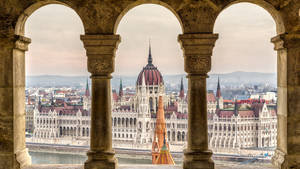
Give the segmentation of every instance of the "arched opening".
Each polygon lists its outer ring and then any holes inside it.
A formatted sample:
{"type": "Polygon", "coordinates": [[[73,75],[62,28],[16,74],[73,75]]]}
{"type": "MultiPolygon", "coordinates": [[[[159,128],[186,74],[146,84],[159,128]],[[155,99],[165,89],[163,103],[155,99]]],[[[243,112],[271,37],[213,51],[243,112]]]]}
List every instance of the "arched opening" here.
{"type": "MultiPolygon", "coordinates": [[[[215,46],[212,58],[212,70],[208,84],[208,100],[209,98],[208,107],[215,107],[215,113],[208,115],[208,123],[213,125],[211,133],[209,140],[217,140],[211,142],[210,147],[213,151],[216,159],[222,154],[238,154],[237,158],[240,158],[251,155],[251,158],[256,158],[263,154],[264,158],[268,160],[267,164],[258,163],[249,165],[255,165],[263,167],[271,167],[271,159],[277,145],[275,142],[266,149],[261,146],[262,142],[265,142],[264,136],[267,135],[272,138],[278,131],[274,129],[270,132],[265,132],[266,127],[253,127],[258,125],[263,126],[267,123],[277,125],[277,102],[274,100],[280,100],[281,95],[277,94],[277,71],[276,66],[282,63],[276,63],[276,53],[270,40],[273,37],[278,33],[283,33],[284,29],[282,21],[277,11],[267,4],[237,3],[239,4],[232,4],[220,13],[215,23],[214,32],[219,33],[219,38],[215,46]],[[267,118],[263,116],[264,106],[267,107],[266,111],[271,115],[267,118]],[[275,96],[270,100],[269,95],[275,96]]],[[[236,165],[243,165],[239,163],[236,165]]]]}
{"type": "MultiPolygon", "coordinates": [[[[19,18],[15,29],[15,33],[21,39],[29,41],[26,37],[30,37],[32,42],[26,55],[22,58],[19,53],[21,50],[14,52],[14,57],[21,58],[19,62],[20,66],[15,71],[22,72],[18,78],[23,79],[26,81],[24,101],[22,107],[31,112],[26,114],[27,117],[25,123],[27,128],[32,128],[32,135],[27,134],[24,140],[18,139],[18,141],[26,143],[34,165],[41,162],[52,163],[83,163],[85,159],[72,160],[70,153],[63,157],[70,160],[59,160],[59,150],[52,147],[56,144],[66,145],[79,144],[85,141],[77,142],[77,127],[84,126],[79,122],[77,126],[77,114],[84,116],[90,110],[84,110],[82,114],[79,110],[83,110],[82,106],[84,101],[81,91],[85,89],[86,78],[79,77],[80,75],[87,77],[87,73],[85,51],[80,40],[80,34],[84,34],[83,24],[80,18],[74,10],[67,5],[56,1],[43,1],[32,5],[23,12],[19,18]],[[45,146],[50,150],[45,150],[45,152],[34,152],[34,146],[40,144],[50,144],[53,146],[45,146]],[[70,76],[78,80],[77,84],[71,82],[70,76]],[[70,95],[77,96],[77,101],[71,99],[70,95]],[[34,133],[42,131],[41,135],[34,133]],[[45,156],[46,151],[51,152],[45,156]],[[82,85],[82,89],[76,88],[82,85]]],[[[23,135],[21,131],[14,134],[23,135]]],[[[24,123],[20,123],[16,122],[17,125],[23,125],[24,123]]],[[[90,121],[89,116],[85,120],[90,121]]],[[[16,92],[24,93],[22,90],[16,92]]],[[[80,131],[81,132],[78,127],[78,136],[80,131]]],[[[86,134],[84,130],[82,135],[86,134]]],[[[18,104],[19,102],[13,103],[18,104]]]]}
{"type": "MultiPolygon", "coordinates": [[[[126,138],[124,139],[113,139],[114,147],[115,150],[126,147],[134,149],[136,148],[144,150],[148,150],[157,140],[165,138],[167,147],[174,147],[174,149],[169,151],[182,150],[186,142],[181,142],[182,138],[181,132],[178,138],[179,142],[175,141],[177,130],[174,134],[174,140],[171,144],[171,125],[166,125],[171,123],[171,115],[178,113],[177,101],[181,79],[184,75],[182,51],[177,40],[178,35],[182,33],[181,24],[177,17],[164,5],[146,4],[140,5],[145,1],[140,1],[132,6],[130,6],[122,12],[115,26],[115,32],[121,36],[122,40],[116,52],[116,62],[115,71],[113,75],[112,83],[113,95],[118,95],[115,91],[123,89],[123,93],[122,98],[127,98],[124,100],[113,99],[113,105],[117,107],[112,108],[112,115],[117,117],[121,116],[134,117],[133,121],[134,125],[138,122],[131,139],[126,139],[129,133],[131,125],[125,126],[124,130],[117,127],[113,129],[113,133],[118,131],[124,133],[126,138]],[[160,110],[164,111],[164,122],[157,122],[156,120],[161,117],[157,114],[160,110]],[[160,129],[159,136],[155,139],[153,133],[160,129]],[[159,99],[162,95],[161,108],[159,99]],[[169,80],[169,76],[173,78],[173,81],[169,80]],[[122,112],[114,112],[115,109],[122,112]],[[122,145],[118,143],[122,140],[122,145]],[[136,143],[133,146],[132,142],[136,143]]],[[[180,111],[180,115],[176,116],[175,121],[186,120],[181,118],[184,111],[180,111]]],[[[182,129],[182,125],[174,126],[174,127],[182,129]]],[[[147,164],[153,164],[151,160],[147,160],[147,164]]],[[[178,157],[177,161],[182,161],[182,157],[178,157]]],[[[128,153],[135,153],[134,150],[128,153]]],[[[155,0],[150,2],[156,3],[155,0]]]]}

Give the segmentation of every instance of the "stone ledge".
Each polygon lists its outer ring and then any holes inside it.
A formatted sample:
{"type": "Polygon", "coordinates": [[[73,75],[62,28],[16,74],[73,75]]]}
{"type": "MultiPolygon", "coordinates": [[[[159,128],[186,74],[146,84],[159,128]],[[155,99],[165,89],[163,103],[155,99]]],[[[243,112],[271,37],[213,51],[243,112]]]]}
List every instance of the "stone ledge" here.
{"type": "MultiPolygon", "coordinates": [[[[251,164],[247,164],[243,165],[235,164],[227,163],[229,164],[216,164],[216,169],[274,169],[276,168],[268,164],[259,166],[260,165],[251,164]]],[[[182,166],[178,165],[173,166],[167,165],[121,165],[117,168],[120,169],[182,169],[182,166]]],[[[31,165],[31,166],[24,169],[84,169],[83,166],[84,165],[75,165],[57,164],[53,165],[45,164],[43,165],[31,165]]]]}

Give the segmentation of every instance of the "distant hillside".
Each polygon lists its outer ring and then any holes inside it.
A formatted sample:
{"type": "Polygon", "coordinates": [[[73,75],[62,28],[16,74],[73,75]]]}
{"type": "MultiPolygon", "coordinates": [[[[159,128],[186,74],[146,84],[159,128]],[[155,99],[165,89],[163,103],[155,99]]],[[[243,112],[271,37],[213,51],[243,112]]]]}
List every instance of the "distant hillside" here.
{"type": "Polygon", "coordinates": [[[239,86],[242,84],[253,85],[265,84],[269,84],[271,86],[276,87],[277,85],[277,74],[275,73],[269,73],[249,72],[242,72],[238,71],[240,72],[235,72],[223,74],[210,74],[209,76],[207,87],[209,89],[215,89],[218,77],[220,78],[220,81],[221,85],[229,87],[230,86],[234,87],[239,86]]]}
{"type": "MultiPolygon", "coordinates": [[[[247,72],[232,72],[234,73],[218,74],[210,74],[207,83],[207,88],[210,90],[215,90],[217,82],[218,77],[220,77],[220,81],[222,86],[239,86],[242,84],[250,84],[254,85],[259,84],[268,84],[275,87],[276,85],[277,78],[275,73],[269,73],[247,72]]],[[[26,86],[31,87],[81,87],[85,86],[87,78],[90,78],[86,76],[67,76],[45,75],[40,76],[30,76],[26,77],[26,86]]],[[[163,76],[165,84],[168,86],[179,86],[181,77],[185,78],[184,79],[184,84],[187,89],[187,82],[186,75],[167,75],[163,76]]],[[[136,83],[137,76],[122,76],[123,86],[135,86],[135,81],[136,83]]],[[[120,76],[115,76],[112,80],[112,88],[118,89],[120,81],[120,76]]]]}

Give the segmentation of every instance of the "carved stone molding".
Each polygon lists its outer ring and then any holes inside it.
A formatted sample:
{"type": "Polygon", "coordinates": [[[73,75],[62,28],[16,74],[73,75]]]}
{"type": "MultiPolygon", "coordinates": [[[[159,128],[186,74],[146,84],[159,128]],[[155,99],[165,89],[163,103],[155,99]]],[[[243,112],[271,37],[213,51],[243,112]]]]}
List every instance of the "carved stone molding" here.
{"type": "Polygon", "coordinates": [[[26,148],[20,151],[18,151],[14,154],[16,154],[16,159],[20,165],[20,168],[23,168],[27,166],[31,165],[31,158],[28,152],[28,149],[26,148]]]}
{"type": "Polygon", "coordinates": [[[280,50],[286,48],[298,48],[300,44],[300,34],[298,33],[283,33],[285,34],[280,34],[271,39],[271,42],[274,43],[275,47],[274,49],[276,50],[280,50]]]}
{"type": "Polygon", "coordinates": [[[88,58],[88,71],[94,75],[106,75],[111,73],[114,72],[114,58],[110,57],[101,57],[99,58],[88,58]]]}
{"type": "Polygon", "coordinates": [[[286,65],[282,66],[280,71],[279,69],[278,73],[279,75],[283,73],[288,74],[289,74],[289,77],[286,81],[291,85],[293,85],[300,86],[300,34],[296,33],[284,33],[286,34],[281,34],[271,39],[271,42],[274,43],[274,48],[278,53],[278,63],[282,63],[281,64],[286,62],[286,65]],[[286,66],[286,70],[282,72],[282,68],[286,66]]]}
{"type": "Polygon", "coordinates": [[[25,52],[26,51],[28,50],[28,46],[31,42],[31,39],[23,36],[17,35],[15,37],[16,41],[15,42],[15,49],[17,49],[25,52]]]}
{"type": "Polygon", "coordinates": [[[284,45],[284,41],[281,37],[280,35],[276,36],[271,39],[271,41],[274,45],[274,50],[278,51],[281,50],[285,49],[284,45]]]}
{"type": "Polygon", "coordinates": [[[185,70],[187,73],[192,74],[207,74],[211,69],[211,58],[213,50],[215,43],[218,38],[218,34],[183,34],[178,36],[178,41],[180,42],[182,49],[184,53],[184,57],[185,65],[184,63],[185,70]]]}
{"type": "Polygon", "coordinates": [[[81,40],[83,41],[85,49],[86,49],[86,54],[88,58],[88,71],[94,75],[106,75],[111,73],[114,72],[115,54],[116,50],[121,39],[119,35],[81,35],[81,40]]]}

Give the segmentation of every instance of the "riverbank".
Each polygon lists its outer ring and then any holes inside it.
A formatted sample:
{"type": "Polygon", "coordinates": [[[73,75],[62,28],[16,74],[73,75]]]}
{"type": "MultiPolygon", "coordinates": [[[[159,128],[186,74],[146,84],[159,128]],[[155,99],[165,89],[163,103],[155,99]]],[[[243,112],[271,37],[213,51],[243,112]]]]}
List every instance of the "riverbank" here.
{"type": "MultiPolygon", "coordinates": [[[[45,156],[45,160],[36,163],[36,164],[47,163],[47,159],[52,159],[55,161],[61,162],[60,160],[67,156],[74,159],[74,161],[70,160],[70,163],[75,164],[79,164],[83,163],[86,159],[86,153],[90,148],[87,146],[62,145],[56,144],[50,144],[30,143],[26,143],[27,147],[33,156],[33,157],[41,155],[45,156]],[[71,156],[76,155],[73,157],[71,156]],[[55,154],[55,156],[52,155],[55,154]]],[[[116,153],[116,157],[118,158],[120,163],[125,164],[151,164],[152,157],[150,150],[131,149],[119,148],[114,148],[116,153]]],[[[235,162],[242,163],[252,163],[256,162],[263,163],[271,163],[270,159],[263,156],[248,156],[229,154],[214,154],[213,157],[214,160],[225,161],[235,162]]],[[[183,154],[182,152],[171,152],[171,153],[176,164],[182,164],[183,154]]],[[[54,164],[53,162],[48,164],[54,164]]]]}

